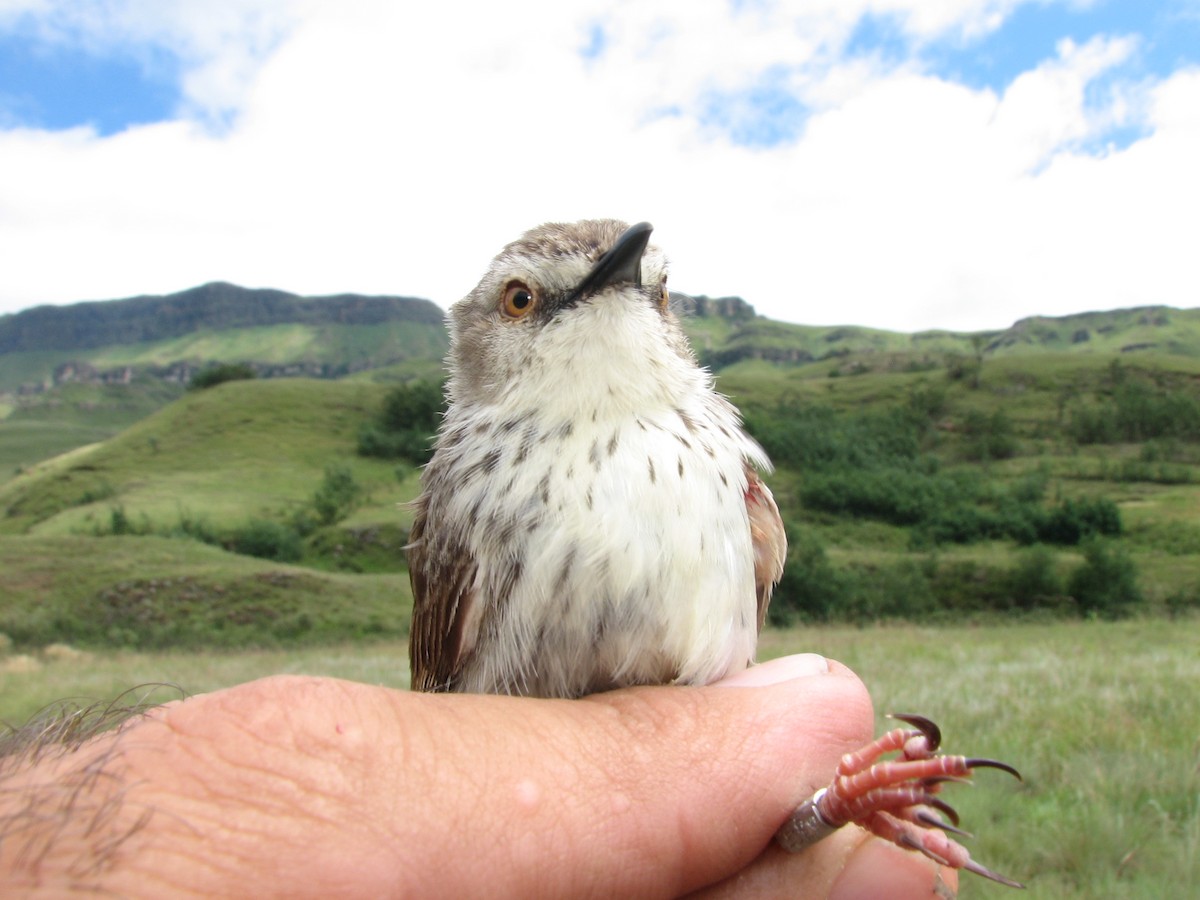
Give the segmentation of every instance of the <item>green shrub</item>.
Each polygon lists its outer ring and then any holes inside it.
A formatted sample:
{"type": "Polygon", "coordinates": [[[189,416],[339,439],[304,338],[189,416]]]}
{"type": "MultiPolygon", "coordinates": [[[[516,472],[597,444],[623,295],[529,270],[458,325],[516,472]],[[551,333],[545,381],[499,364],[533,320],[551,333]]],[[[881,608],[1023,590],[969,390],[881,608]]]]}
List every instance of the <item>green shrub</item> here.
{"type": "MultiPolygon", "coordinates": [[[[746,409],[745,421],[747,430],[759,441],[775,463],[807,471],[825,468],[862,468],[901,464],[914,466],[921,454],[922,441],[929,428],[928,420],[910,408],[897,408],[883,412],[855,415],[841,415],[828,406],[806,405],[795,399],[782,401],[770,410],[746,409]]],[[[921,460],[918,467],[932,465],[926,460],[921,460]]]]}
{"type": "Polygon", "coordinates": [[[864,566],[852,572],[841,618],[859,623],[891,619],[917,621],[928,618],[939,609],[939,602],[931,581],[929,564],[912,558],[890,565],[864,566]]]}
{"type": "Polygon", "coordinates": [[[435,438],[433,431],[417,430],[388,431],[373,423],[369,423],[361,427],[358,436],[357,451],[360,456],[392,460],[409,460],[419,464],[426,463],[431,456],[435,438]]]}
{"type": "Polygon", "coordinates": [[[1116,380],[1111,397],[1095,405],[1073,409],[1067,431],[1076,442],[1083,444],[1138,442],[1162,438],[1192,441],[1200,440],[1200,396],[1191,391],[1156,387],[1130,377],[1123,377],[1116,380]]]}
{"type": "Polygon", "coordinates": [[[1018,555],[1015,564],[1008,572],[1003,582],[1013,607],[1020,609],[1032,609],[1058,604],[1067,593],[1065,583],[1058,571],[1056,557],[1051,548],[1038,544],[1021,551],[1018,555]]]}
{"type": "Polygon", "coordinates": [[[811,508],[842,515],[855,515],[878,519],[897,525],[914,525],[928,519],[951,502],[960,485],[955,479],[902,468],[881,466],[873,468],[833,468],[819,469],[805,478],[800,491],[801,501],[811,508]]]}
{"type": "Polygon", "coordinates": [[[985,461],[1011,458],[1017,453],[1018,445],[1011,420],[1003,410],[997,410],[989,415],[977,410],[971,410],[965,416],[962,427],[964,438],[963,450],[965,458],[975,461],[985,461]]]}
{"type": "Polygon", "coordinates": [[[825,547],[817,537],[808,531],[796,532],[789,528],[789,548],[787,562],[782,579],[775,589],[768,612],[772,624],[784,626],[799,622],[820,622],[841,618],[840,611],[847,601],[847,579],[833,567],[826,556],[825,547]]]}
{"type": "Polygon", "coordinates": [[[399,386],[389,392],[375,421],[367,424],[359,431],[357,452],[363,456],[390,459],[406,459],[418,464],[424,464],[431,457],[434,438],[445,409],[443,385],[439,382],[420,381],[399,386]]]}
{"type": "Polygon", "coordinates": [[[123,535],[131,533],[132,527],[123,505],[115,505],[110,510],[110,530],[112,535],[123,535]]]}
{"type": "Polygon", "coordinates": [[[218,364],[204,369],[198,372],[193,376],[188,385],[188,390],[201,390],[210,388],[229,381],[254,379],[256,375],[254,371],[248,364],[240,363],[236,364],[218,364]]]}
{"type": "Polygon", "coordinates": [[[418,381],[393,388],[385,398],[379,420],[381,426],[386,430],[397,431],[412,429],[432,432],[437,430],[445,408],[443,383],[434,381],[418,381]]]}
{"type": "Polygon", "coordinates": [[[314,494],[312,500],[312,506],[321,524],[330,525],[346,517],[353,510],[361,495],[361,488],[355,480],[349,467],[342,464],[333,464],[325,468],[323,481],[314,494]]]}
{"type": "Polygon", "coordinates": [[[1105,498],[1075,500],[1067,499],[1043,517],[1037,528],[1038,538],[1043,542],[1065,545],[1074,545],[1094,536],[1118,536],[1123,532],[1123,526],[1120,511],[1114,502],[1105,498]]]}
{"type": "Polygon", "coordinates": [[[1085,561],[1070,577],[1068,589],[1080,613],[1085,616],[1112,619],[1126,616],[1145,601],[1137,583],[1136,566],[1125,550],[1114,544],[1097,539],[1088,542],[1084,547],[1085,561]]]}
{"type": "Polygon", "coordinates": [[[297,562],[303,557],[303,545],[300,535],[293,529],[281,523],[269,520],[253,519],[236,529],[230,536],[227,543],[228,548],[234,552],[244,555],[281,562],[297,562]]]}

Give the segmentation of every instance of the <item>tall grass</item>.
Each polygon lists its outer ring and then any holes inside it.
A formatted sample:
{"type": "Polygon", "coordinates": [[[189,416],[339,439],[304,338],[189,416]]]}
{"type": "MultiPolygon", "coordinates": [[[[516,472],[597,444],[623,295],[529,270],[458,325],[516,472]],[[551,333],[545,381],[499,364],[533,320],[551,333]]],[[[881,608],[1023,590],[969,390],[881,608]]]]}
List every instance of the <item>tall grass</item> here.
{"type": "MultiPolygon", "coordinates": [[[[1200,623],[1146,620],[1113,624],[1090,622],[996,626],[975,629],[902,627],[769,632],[763,650],[769,656],[809,648],[844,661],[858,672],[872,692],[877,712],[920,712],[943,726],[946,752],[997,757],[1018,766],[1026,781],[1017,785],[994,773],[980,772],[974,788],[948,789],[946,796],[963,815],[963,825],[978,836],[969,843],[972,854],[989,866],[1024,881],[1038,898],[1161,898],[1186,896],[1200,878],[1200,623]]],[[[1007,888],[964,878],[963,897],[1006,897],[1007,888]]]]}
{"type": "MultiPolygon", "coordinates": [[[[1022,783],[982,770],[973,788],[950,786],[945,794],[977,837],[968,842],[975,858],[1027,883],[1037,898],[1158,898],[1186,896],[1200,880],[1200,698],[1200,629],[1195,621],[1136,620],[1116,623],[1079,622],[975,628],[829,627],[767,631],[760,654],[763,658],[809,650],[842,660],[858,672],[874,695],[880,731],[892,725],[883,712],[920,712],[943,726],[946,752],[993,756],[1016,765],[1026,778],[1022,783]]],[[[405,644],[393,641],[295,650],[181,653],[103,653],[80,655],[58,647],[39,655],[0,657],[0,719],[17,723],[47,703],[66,697],[107,698],[141,682],[168,682],[195,693],[278,672],[330,675],[402,688],[408,685],[405,644]]],[[[962,897],[1011,897],[1010,890],[964,875],[962,897]]]]}

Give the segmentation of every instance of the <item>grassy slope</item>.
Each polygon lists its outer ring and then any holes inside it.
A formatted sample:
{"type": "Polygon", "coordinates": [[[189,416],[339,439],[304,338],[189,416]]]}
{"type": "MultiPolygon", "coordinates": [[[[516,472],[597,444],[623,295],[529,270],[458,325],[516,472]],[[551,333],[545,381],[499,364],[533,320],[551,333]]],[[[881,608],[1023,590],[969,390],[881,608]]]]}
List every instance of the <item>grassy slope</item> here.
{"type": "Polygon", "coordinates": [[[365,636],[398,636],[406,633],[411,600],[406,575],[346,575],[320,572],[239,556],[193,541],[154,537],[8,537],[0,538],[0,569],[5,572],[5,589],[0,595],[0,630],[22,645],[66,641],[87,646],[138,645],[177,647],[319,643],[365,636]]]}
{"type": "Polygon", "coordinates": [[[164,367],[181,360],[196,363],[248,361],[266,365],[284,366],[301,363],[362,369],[355,380],[401,380],[438,375],[447,344],[446,332],[440,326],[409,322],[393,322],[368,326],[290,325],[197,332],[170,340],[58,353],[52,352],[0,354],[0,482],[15,470],[114,435],[178,397],[183,387],[139,374],[130,384],[95,385],[69,382],[40,393],[18,396],[3,393],[24,384],[49,381],[56,367],[68,361],[90,365],[101,371],[132,367],[164,367]]]}
{"type": "MultiPolygon", "coordinates": [[[[443,328],[426,324],[399,322],[368,326],[290,325],[198,332],[169,340],[62,353],[0,353],[0,479],[15,469],[109,436],[178,395],[178,385],[149,385],[146,379],[103,388],[68,384],[34,396],[4,394],[22,384],[48,380],[56,366],[68,361],[89,364],[103,371],[123,367],[164,366],[184,359],[194,363],[247,361],[279,366],[303,363],[358,369],[355,380],[389,381],[438,377],[447,342],[443,328]]],[[[684,324],[703,357],[725,363],[732,358],[815,359],[819,376],[834,368],[843,374],[895,372],[902,374],[918,368],[942,368],[948,358],[972,359],[978,347],[986,347],[989,359],[1038,354],[1064,359],[1117,353],[1128,347],[1148,348],[1124,357],[1134,359],[1164,354],[1200,358],[1200,311],[1153,308],[1084,314],[1058,319],[1027,319],[1004,331],[971,334],[936,331],[907,334],[853,326],[807,326],[756,318],[737,322],[717,317],[687,318],[684,324]],[[1085,331],[1088,341],[1077,339],[1085,331]]],[[[757,366],[771,374],[757,380],[767,396],[783,387],[779,371],[764,363],[743,361],[728,368],[730,379],[744,378],[757,366]]],[[[804,365],[785,379],[808,379],[804,365]]]]}
{"type": "Polygon", "coordinates": [[[319,482],[324,467],[336,459],[345,459],[368,489],[379,492],[378,501],[388,503],[396,483],[391,465],[353,457],[357,428],[374,414],[387,388],[366,382],[277,379],[228,383],[210,390],[191,393],[103,444],[85,447],[35,466],[0,486],[0,533],[68,534],[92,530],[92,524],[119,502],[130,517],[148,516],[155,525],[174,525],[182,513],[216,520],[270,514],[307,500],[319,482]]]}
{"type": "Polygon", "coordinates": [[[110,438],[179,397],[183,391],[182,386],[140,377],[131,384],[96,385],[76,383],[65,384],[46,392],[13,400],[6,410],[0,410],[0,482],[17,469],[85,445],[110,438]]]}
{"type": "Polygon", "coordinates": [[[721,320],[691,318],[684,323],[699,350],[739,349],[749,351],[799,351],[816,360],[836,359],[849,354],[880,359],[899,355],[904,365],[924,359],[940,362],[947,354],[974,356],[976,340],[991,358],[1034,353],[1071,354],[1118,353],[1132,351],[1184,356],[1200,357],[1200,309],[1179,310],[1165,306],[1086,313],[1057,318],[1037,317],[1019,321],[1008,329],[975,333],[940,331],[905,333],[855,326],[808,326],[759,318],[732,325],[721,320]]]}
{"type": "MultiPolygon", "coordinates": [[[[1170,485],[1138,481],[1113,481],[1111,471],[1123,460],[1137,460],[1141,445],[1076,446],[1064,438],[1062,424],[1072,404],[1089,402],[1109,387],[1114,363],[1128,376],[1193,388],[1200,383],[1200,358],[1152,353],[1044,353],[986,358],[979,388],[973,388],[967,379],[948,380],[945,369],[911,372],[878,355],[862,355],[864,374],[832,378],[829,374],[844,365],[844,360],[829,360],[791,368],[758,361],[744,361],[719,372],[718,387],[740,405],[770,409],[782,399],[794,398],[846,412],[906,404],[914,391],[944,389],[946,409],[936,451],[946,467],[959,465],[983,471],[987,477],[1007,484],[1036,472],[1049,477],[1048,498],[1105,496],[1119,503],[1127,530],[1126,540],[1141,574],[1142,585],[1154,601],[1174,592],[1200,592],[1200,456],[1174,466],[1192,477],[1190,483],[1170,485]],[[1021,446],[1017,458],[986,464],[961,462],[959,429],[966,414],[974,410],[990,413],[1001,410],[1013,421],[1021,446]]],[[[878,523],[805,517],[803,527],[816,531],[829,545],[834,561],[847,564],[912,555],[906,530],[878,523]]],[[[1006,545],[941,546],[937,556],[944,561],[969,560],[1003,567],[1016,548],[1006,545]]],[[[794,507],[797,474],[781,470],[770,479],[782,504],[794,507]]],[[[1068,548],[1057,553],[1064,569],[1079,562],[1077,551],[1068,548]]]]}
{"type": "MultiPolygon", "coordinates": [[[[399,482],[392,464],[354,457],[356,429],[373,414],[388,388],[364,378],[338,381],[272,380],[229,383],[208,391],[191,393],[104,443],[83,447],[28,469],[0,486],[0,533],[88,541],[109,528],[114,507],[143,530],[168,531],[185,519],[227,528],[254,518],[284,519],[310,498],[329,462],[346,461],[369,496],[345,525],[362,530],[380,525],[407,526],[408,512],[398,505],[416,494],[415,472],[399,482]]],[[[1128,530],[1127,541],[1152,600],[1200,586],[1200,526],[1193,511],[1200,506],[1200,468],[1194,466],[1192,483],[1174,485],[1105,481],[1101,476],[1113,459],[1137,456],[1137,447],[1076,448],[1063,442],[1059,422],[1063,398],[1088,398],[1105,384],[1114,360],[1136,375],[1141,365],[1160,378],[1186,382],[1200,377],[1200,359],[1159,355],[1079,353],[987,359],[979,389],[947,377],[944,369],[913,372],[888,364],[859,375],[831,378],[835,360],[794,367],[747,361],[720,372],[719,387],[740,403],[770,408],[780,397],[791,396],[845,410],[904,404],[915,389],[946,391],[945,430],[938,450],[947,465],[956,465],[956,424],[970,409],[1004,409],[1017,425],[1022,455],[982,467],[989,478],[1010,482],[1037,471],[1050,478],[1049,497],[1104,495],[1120,503],[1128,530]]],[[[791,520],[819,535],[835,564],[856,566],[912,556],[906,530],[875,522],[811,517],[794,510],[798,474],[780,470],[771,481],[791,520]]],[[[1008,565],[1016,548],[1011,543],[939,547],[936,557],[943,561],[970,561],[994,568],[1008,565]]],[[[1076,549],[1057,552],[1063,572],[1080,562],[1076,549]]]]}
{"type": "Polygon", "coordinates": [[[114,509],[121,508],[135,526],[161,533],[178,528],[183,518],[223,529],[256,517],[281,520],[309,500],[330,462],[346,462],[365,491],[367,504],[345,524],[361,532],[378,524],[403,525],[408,515],[395,505],[415,492],[415,472],[400,483],[392,465],[353,456],[357,428],[374,413],[386,387],[355,381],[272,380],[235,382],[186,396],[103,443],[83,447],[32,468],[0,486],[0,571],[5,572],[5,588],[0,597],[0,629],[23,644],[61,640],[128,643],[140,629],[154,642],[235,644],[265,639],[327,640],[353,634],[402,634],[407,626],[408,579],[403,573],[353,576],[282,566],[232,554],[190,540],[124,536],[95,536],[109,529],[114,509]]]}
{"type": "MultiPolygon", "coordinates": [[[[768,632],[761,656],[815,650],[849,664],[873,692],[880,730],[889,726],[884,711],[917,711],[935,718],[944,728],[947,751],[995,756],[1017,765],[1026,779],[1021,784],[992,771],[980,772],[975,788],[947,787],[945,795],[977,837],[967,842],[974,856],[990,866],[1025,881],[1038,898],[1112,897],[1147,898],[1175,897],[1200,880],[1200,774],[1195,765],[1195,685],[1200,677],[1200,631],[1163,620],[1116,623],[1062,623],[981,628],[822,628],[768,632]]],[[[64,697],[105,700],[139,683],[168,682],[191,692],[207,691],[273,673],[327,675],[402,688],[408,685],[405,644],[385,641],[280,650],[77,654],[64,651],[0,659],[0,721],[19,722],[43,706],[64,697]]],[[[963,897],[1013,897],[1008,889],[965,874],[963,897]]],[[[179,695],[174,691],[161,691],[163,700],[179,695]]]]}

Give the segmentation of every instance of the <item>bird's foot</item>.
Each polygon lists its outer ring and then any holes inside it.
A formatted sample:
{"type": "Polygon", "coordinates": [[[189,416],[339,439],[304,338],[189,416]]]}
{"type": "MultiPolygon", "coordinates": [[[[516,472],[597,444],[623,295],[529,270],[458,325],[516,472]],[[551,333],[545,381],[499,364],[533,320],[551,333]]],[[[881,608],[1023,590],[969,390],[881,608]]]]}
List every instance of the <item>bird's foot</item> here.
{"type": "Polygon", "coordinates": [[[800,851],[851,821],[884,839],[906,849],[915,850],[944,866],[967,870],[1005,885],[1022,888],[1020,883],[992,871],[971,859],[969,852],[948,835],[970,836],[957,827],[960,819],[953,808],[936,796],[944,783],[967,780],[975,768],[990,767],[1021,777],[1013,767],[995,760],[936,754],[941,741],[940,729],[931,721],[919,716],[898,714],[890,716],[914,727],[893,729],[861,750],[842,757],[834,781],[802,804],[775,836],[778,843],[791,853],[800,851]],[[898,757],[882,760],[885,754],[896,752],[898,757]]]}

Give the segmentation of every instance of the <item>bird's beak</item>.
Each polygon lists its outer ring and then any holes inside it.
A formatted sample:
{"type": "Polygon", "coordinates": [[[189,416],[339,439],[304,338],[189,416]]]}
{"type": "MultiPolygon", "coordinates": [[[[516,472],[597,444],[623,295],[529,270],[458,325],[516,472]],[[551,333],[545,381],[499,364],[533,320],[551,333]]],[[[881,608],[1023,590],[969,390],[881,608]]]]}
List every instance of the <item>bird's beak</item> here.
{"type": "Polygon", "coordinates": [[[618,238],[616,242],[596,263],[588,274],[570,295],[565,305],[571,305],[609,285],[629,282],[641,287],[641,260],[653,228],[649,223],[643,222],[630,227],[618,238]]]}

